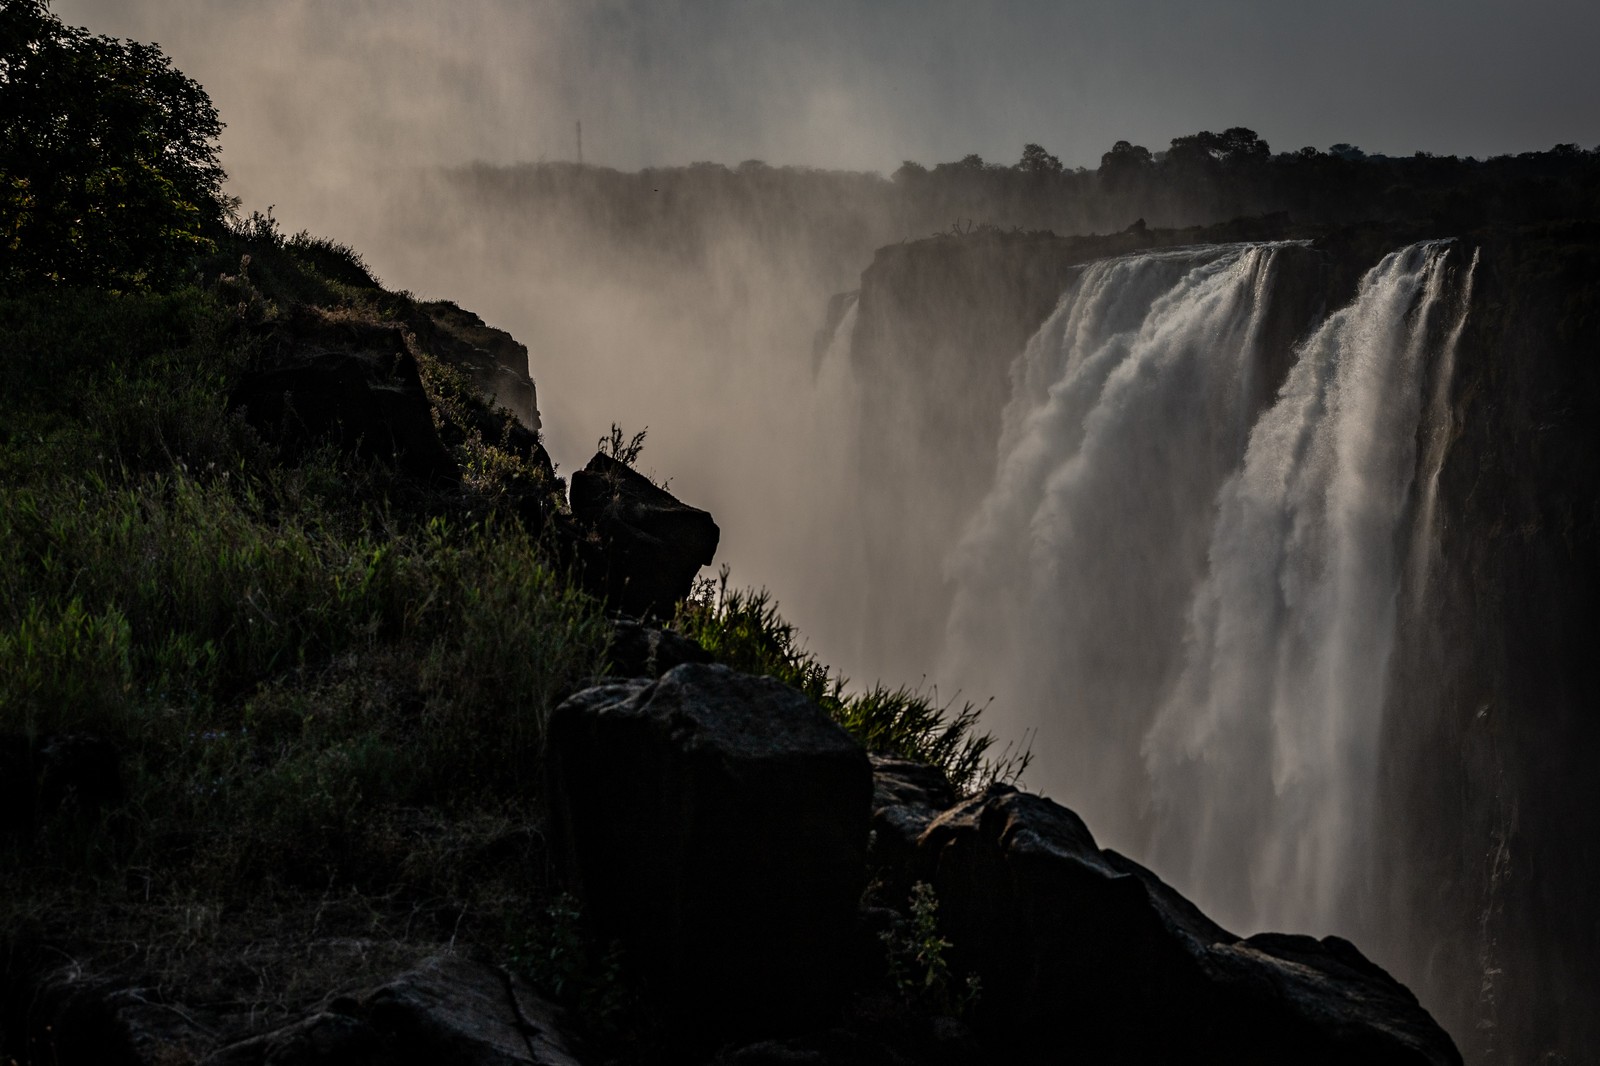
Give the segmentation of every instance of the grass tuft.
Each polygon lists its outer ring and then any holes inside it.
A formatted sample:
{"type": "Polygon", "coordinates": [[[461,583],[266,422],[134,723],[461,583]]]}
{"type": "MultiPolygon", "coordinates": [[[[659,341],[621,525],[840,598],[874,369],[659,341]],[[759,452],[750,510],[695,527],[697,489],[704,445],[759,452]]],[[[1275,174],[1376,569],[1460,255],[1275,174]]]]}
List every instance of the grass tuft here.
{"type": "Polygon", "coordinates": [[[741,590],[728,588],[729,571],[724,567],[718,582],[705,582],[681,608],[672,625],[711,653],[716,660],[743,672],[773,676],[805,693],[873,753],[909,759],[938,767],[959,791],[970,794],[994,782],[1015,782],[1031,762],[1029,751],[1008,748],[993,756],[995,737],[977,729],[982,708],[966,702],[957,710],[953,701],[940,704],[935,697],[907,687],[889,688],[878,683],[861,692],[847,693],[848,682],[801,645],[795,627],[784,619],[767,590],[741,590]]]}

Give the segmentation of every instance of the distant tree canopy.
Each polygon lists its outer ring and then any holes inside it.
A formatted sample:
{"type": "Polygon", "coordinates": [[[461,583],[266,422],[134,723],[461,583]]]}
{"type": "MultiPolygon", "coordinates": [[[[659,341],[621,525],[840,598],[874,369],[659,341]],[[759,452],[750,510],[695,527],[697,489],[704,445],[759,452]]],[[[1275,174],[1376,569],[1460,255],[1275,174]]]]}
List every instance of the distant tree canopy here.
{"type": "Polygon", "coordinates": [[[1058,157],[1049,153],[1040,145],[1033,143],[1026,144],[1021,158],[1016,168],[1025,173],[1039,175],[1059,175],[1063,170],[1063,165],[1058,157]]]}
{"type": "Polygon", "coordinates": [[[63,25],[42,0],[4,0],[0,5],[0,284],[12,289],[54,285],[136,288],[165,285],[182,274],[211,243],[231,205],[220,191],[225,175],[218,161],[217,139],[223,126],[204,89],[177,70],[157,46],[101,36],[63,25]]]}
{"type": "Polygon", "coordinates": [[[842,288],[851,283],[875,248],[910,237],[1019,229],[1067,233],[1118,232],[1140,217],[1151,227],[1182,227],[1279,214],[1298,225],[1345,226],[1368,221],[1409,220],[1442,234],[1466,232],[1488,224],[1520,225],[1566,219],[1600,220],[1600,151],[1562,143],[1547,151],[1484,159],[1368,153],[1348,143],[1276,153],[1250,128],[1233,127],[1176,137],[1159,153],[1124,139],[1114,143],[1094,170],[1067,166],[1038,142],[1026,144],[1014,165],[990,163],[975,153],[931,165],[907,159],[887,180],[876,174],[746,162],[733,169],[705,164],[630,172],[562,163],[501,166],[474,164],[450,170],[446,179],[483,204],[498,204],[533,227],[580,228],[586,239],[605,239],[632,258],[646,249],[677,259],[706,256],[734,227],[786,252],[794,261],[821,264],[842,288]]]}
{"type": "Polygon", "coordinates": [[[1205,131],[1173,139],[1166,158],[1173,162],[1197,163],[1206,162],[1224,164],[1267,159],[1271,156],[1269,145],[1251,130],[1243,127],[1233,127],[1220,134],[1205,131]]]}

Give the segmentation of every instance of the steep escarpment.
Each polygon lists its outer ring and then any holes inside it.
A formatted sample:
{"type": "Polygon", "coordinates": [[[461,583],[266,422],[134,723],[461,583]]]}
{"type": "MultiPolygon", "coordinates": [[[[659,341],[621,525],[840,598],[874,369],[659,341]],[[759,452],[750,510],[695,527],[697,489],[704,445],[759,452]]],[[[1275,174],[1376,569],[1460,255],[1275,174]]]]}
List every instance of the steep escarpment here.
{"type": "MultiPolygon", "coordinates": [[[[1260,237],[1309,239],[1277,247],[1275,267],[1223,287],[1163,281],[1156,248],[1178,238],[1142,234],[1138,248],[1106,244],[1104,254],[1138,253],[1150,267],[1090,299],[1086,247],[1064,239],[1014,240],[1015,263],[976,236],[964,261],[952,237],[894,249],[863,276],[854,358],[869,385],[862,462],[866,501],[884,520],[870,556],[877,604],[870,626],[886,662],[929,664],[958,632],[946,580],[967,581],[967,647],[1034,649],[1000,670],[1004,693],[1030,693],[1041,736],[1065,720],[1069,766],[1053,783],[1113,805],[1099,826],[1131,849],[1160,843],[1165,773],[1230,752],[1256,752],[1273,774],[1252,810],[1301,803],[1303,827],[1269,861],[1282,872],[1254,905],[1242,874],[1228,913],[1285,907],[1324,830],[1364,857],[1307,883],[1305,912],[1377,947],[1478,1060],[1533,1061],[1547,1052],[1582,1057],[1596,1040],[1583,1003],[1593,998],[1595,865],[1589,852],[1599,805],[1584,783],[1597,755],[1592,674],[1596,452],[1586,433],[1599,393],[1587,353],[1596,347],[1594,233],[1587,224],[1463,232],[1379,322],[1349,321],[1380,259],[1435,234],[1401,222],[1318,233],[1280,225],[1260,237]],[[1216,692],[1251,693],[1257,668],[1216,653],[1171,691],[1197,643],[1246,646],[1248,632],[1291,634],[1284,656],[1327,656],[1310,687],[1272,669],[1283,712],[1255,722],[1216,692]],[[1251,394],[1239,407],[1258,457],[1252,469],[1240,436],[1227,490],[1197,480],[1208,427],[1232,433],[1236,374],[1251,394]],[[1390,430],[1306,432],[1303,450],[1270,459],[1255,437],[1398,404],[1390,430]],[[1145,717],[1188,691],[1209,714],[1170,715],[1175,730],[1153,734],[1145,717]],[[1416,373],[1354,399],[1355,377],[1410,361],[1416,373]],[[1297,798],[1347,765],[1346,800],[1297,798]],[[1291,366],[1325,358],[1319,377],[1281,394],[1291,366]],[[1276,566],[1255,607],[1241,610],[1243,583],[1276,566]],[[1380,508],[1371,460],[1382,454],[1394,485],[1380,508]],[[1127,360],[1111,382],[1070,361],[1127,360]],[[1178,511],[1192,509],[1198,537],[1182,537],[1178,511]],[[1326,703],[1298,734],[1282,723],[1326,703]],[[1358,705],[1364,726],[1332,743],[1358,705]],[[1277,496],[1304,476],[1326,488],[1277,496]],[[990,296],[988,275],[1005,276],[1016,288],[990,296]],[[1364,600],[1353,627],[1328,622],[1364,600]],[[1287,406],[1266,425],[1254,425],[1273,403],[1287,406]],[[1236,364],[1235,333],[1253,352],[1236,364]],[[1169,376],[1139,385],[1133,373],[1169,376]]],[[[1231,798],[1186,787],[1186,843],[1156,850],[1204,881],[1195,833],[1208,827],[1231,849],[1249,834],[1222,830],[1231,798]]],[[[974,685],[960,659],[939,666],[941,683],[974,685]]],[[[1225,791],[1242,794],[1251,773],[1240,762],[1225,791]]],[[[1377,285],[1358,315],[1379,315],[1384,287],[1377,285]]],[[[1222,261],[1220,250],[1192,256],[1195,269],[1222,261]]]]}
{"type": "Polygon", "coordinates": [[[1428,963],[1426,980],[1440,989],[1433,1000],[1456,1032],[1475,1031],[1462,1045],[1469,1056],[1527,1062],[1531,1050],[1555,1049],[1575,1058],[1600,1045],[1590,1004],[1600,993],[1600,944],[1588,901],[1600,887],[1600,866],[1591,842],[1600,838],[1600,803],[1590,782],[1600,751],[1600,688],[1591,665],[1600,581],[1595,486],[1600,483],[1600,456],[1593,433],[1600,395],[1593,354],[1600,342],[1598,233],[1591,223],[1485,233],[1476,241],[1482,256],[1449,390],[1448,446],[1438,480],[1437,556],[1425,614],[1413,619],[1388,721],[1386,786],[1403,816],[1392,823],[1395,861],[1417,871],[1392,898],[1408,920],[1392,934],[1428,963]],[[1482,974],[1481,983],[1449,980],[1447,974],[1482,974]]]}

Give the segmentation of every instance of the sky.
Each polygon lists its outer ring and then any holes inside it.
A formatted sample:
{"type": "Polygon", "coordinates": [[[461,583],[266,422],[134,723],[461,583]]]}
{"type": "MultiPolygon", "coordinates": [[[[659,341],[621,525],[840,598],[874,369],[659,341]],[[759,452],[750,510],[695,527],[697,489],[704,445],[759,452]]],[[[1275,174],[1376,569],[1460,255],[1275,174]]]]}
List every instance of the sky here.
{"type": "Polygon", "coordinates": [[[1543,148],[1561,142],[1600,146],[1600,5],[1588,0],[1345,0],[1215,0],[1206,4],[1139,0],[588,0],[54,0],[58,15],[99,32],[157,42],[212,94],[227,124],[223,159],[247,204],[283,180],[330,182],[351,165],[427,165],[476,158],[500,162],[574,158],[576,122],[582,121],[585,160],[627,169],[700,160],[768,162],[891,172],[905,158],[932,164],[976,152],[992,162],[1014,162],[1027,142],[1041,143],[1069,165],[1091,166],[1119,138],[1161,149],[1176,135],[1240,125],[1254,129],[1279,151],[1348,141],[1373,152],[1487,155],[1543,148]]]}

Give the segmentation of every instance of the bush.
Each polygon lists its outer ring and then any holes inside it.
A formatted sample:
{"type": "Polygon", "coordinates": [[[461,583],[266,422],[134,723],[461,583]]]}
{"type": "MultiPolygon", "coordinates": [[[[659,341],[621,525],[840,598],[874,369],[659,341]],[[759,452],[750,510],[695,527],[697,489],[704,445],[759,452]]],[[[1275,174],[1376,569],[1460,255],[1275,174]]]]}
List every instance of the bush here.
{"type": "Polygon", "coordinates": [[[303,230],[290,236],[283,235],[270,207],[264,212],[256,211],[226,226],[219,238],[216,253],[203,262],[203,271],[209,275],[235,274],[257,292],[258,296],[273,305],[310,304],[332,306],[357,300],[369,303],[397,303],[402,301],[383,292],[360,255],[350,247],[329,239],[316,237],[303,230]]]}
{"type": "Polygon", "coordinates": [[[950,1017],[965,1017],[976,1004],[981,994],[981,984],[977,975],[969,974],[964,981],[957,981],[946,954],[955,946],[940,933],[937,916],[938,902],[932,886],[924,882],[916,882],[911,889],[908,914],[879,936],[885,947],[889,980],[904,1002],[914,1009],[950,1017]]]}
{"type": "Polygon", "coordinates": [[[0,223],[0,286],[15,289],[55,286],[136,289],[168,286],[191,274],[196,257],[208,252],[231,205],[223,195],[217,141],[223,125],[202,87],[175,69],[157,46],[99,36],[65,25],[39,0],[10,0],[0,11],[0,223]]]}

